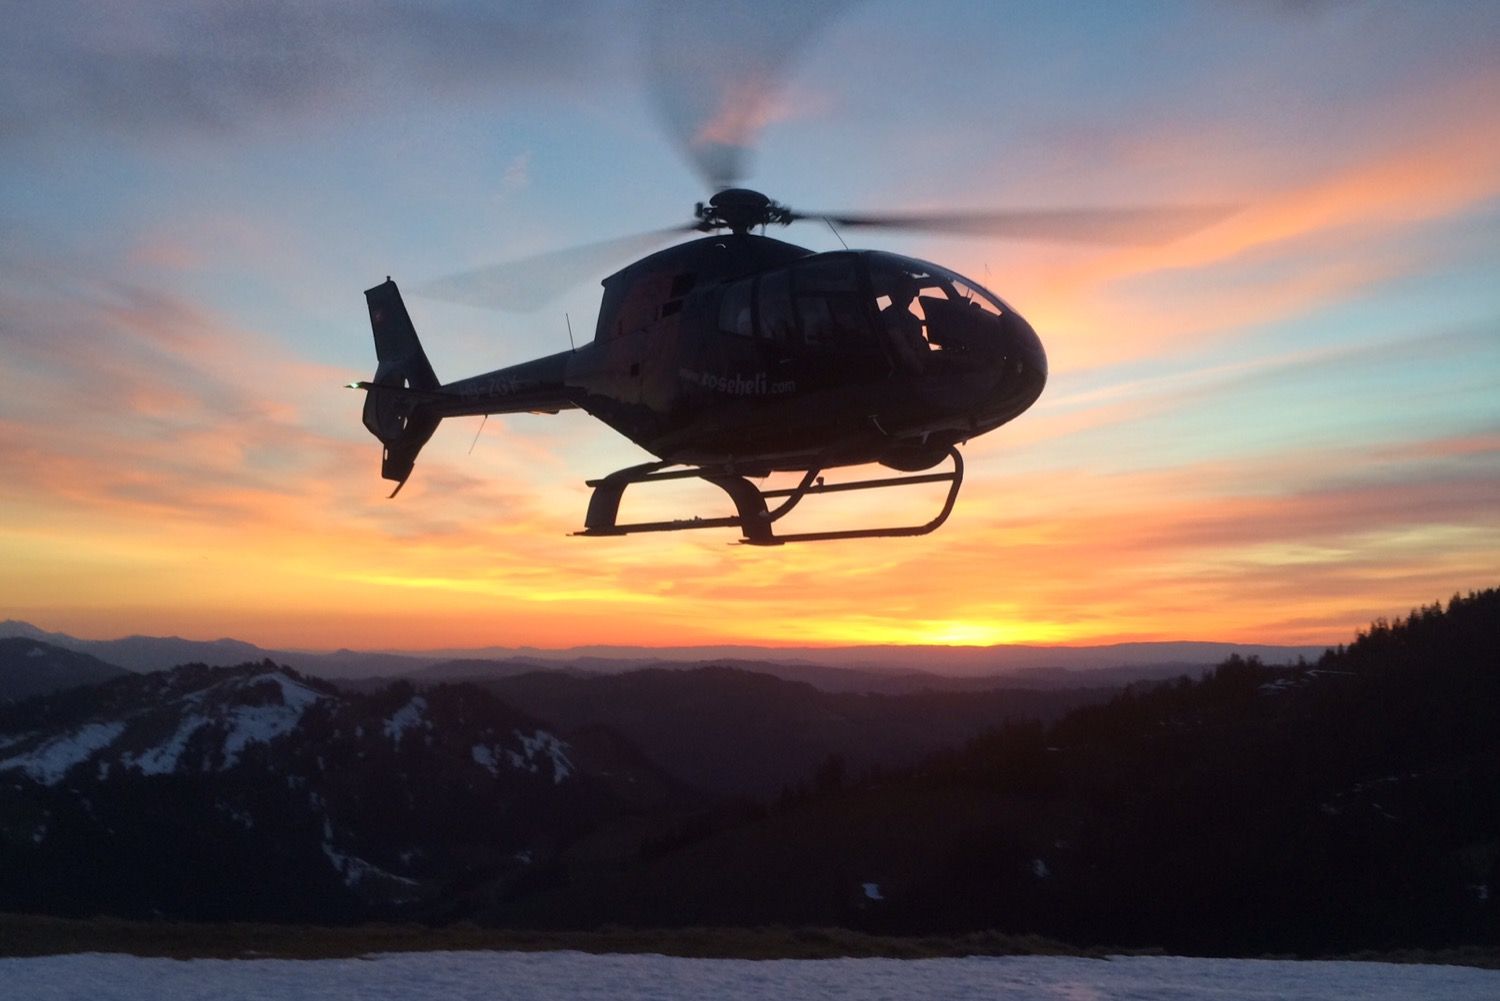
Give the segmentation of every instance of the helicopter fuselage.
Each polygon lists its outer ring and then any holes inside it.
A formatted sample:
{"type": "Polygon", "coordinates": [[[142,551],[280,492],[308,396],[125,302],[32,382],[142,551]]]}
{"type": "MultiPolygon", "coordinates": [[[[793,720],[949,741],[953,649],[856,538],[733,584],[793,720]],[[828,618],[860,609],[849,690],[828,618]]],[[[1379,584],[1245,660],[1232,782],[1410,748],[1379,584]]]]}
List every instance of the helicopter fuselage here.
{"type": "Polygon", "coordinates": [[[952,445],[998,427],[1026,410],[1041,394],[1047,375],[1046,354],[1030,325],[1002,300],[968,279],[926,262],[877,251],[815,252],[764,236],[736,233],[701,238],[648,256],[606,279],[594,341],[571,350],[443,385],[422,405],[433,417],[582,408],[664,461],[752,473],[879,462],[902,471],[925,469],[940,461],[952,445]]]}

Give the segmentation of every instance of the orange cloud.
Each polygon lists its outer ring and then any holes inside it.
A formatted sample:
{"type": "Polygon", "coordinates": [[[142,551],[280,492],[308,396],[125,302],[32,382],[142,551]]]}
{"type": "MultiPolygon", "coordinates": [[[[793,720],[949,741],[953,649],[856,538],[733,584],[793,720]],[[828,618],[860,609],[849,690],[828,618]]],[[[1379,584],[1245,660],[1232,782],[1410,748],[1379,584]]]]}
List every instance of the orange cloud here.
{"type": "Polygon", "coordinates": [[[1500,193],[1500,72],[1460,67],[1452,79],[1386,108],[1371,124],[1365,143],[1342,149],[1338,160],[1309,172],[1291,170],[1301,151],[1270,140],[1248,157],[1238,148],[1230,159],[1215,146],[1226,138],[1212,130],[1141,135],[1135,153],[1159,179],[1167,176],[1181,203],[1240,202],[1241,210],[1210,227],[1166,245],[1098,251],[1034,246],[952,244],[943,262],[974,275],[1009,297],[1045,337],[1057,371],[1076,371],[1154,355],[1189,340],[1196,346],[1233,338],[1249,327],[1291,317],[1445,262],[1410,238],[1421,226],[1460,215],[1500,193]],[[1257,174],[1298,177],[1273,183],[1256,180],[1257,174]]]}

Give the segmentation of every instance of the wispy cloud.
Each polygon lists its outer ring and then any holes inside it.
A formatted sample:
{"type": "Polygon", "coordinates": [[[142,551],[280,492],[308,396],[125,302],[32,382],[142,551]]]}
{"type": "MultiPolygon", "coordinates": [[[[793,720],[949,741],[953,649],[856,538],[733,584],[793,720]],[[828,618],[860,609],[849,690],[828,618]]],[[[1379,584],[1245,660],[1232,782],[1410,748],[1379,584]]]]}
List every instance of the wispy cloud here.
{"type": "Polygon", "coordinates": [[[125,138],[191,134],[218,135],[328,111],[339,106],[401,103],[411,91],[498,96],[543,82],[557,89],[608,62],[607,10],[594,0],[560,0],[548,4],[463,2],[411,3],[395,0],[311,5],[284,0],[245,4],[208,4],[179,1],[99,5],[62,0],[56,3],[19,5],[8,12],[8,29],[0,43],[0,77],[6,97],[0,104],[0,141],[9,147],[47,133],[103,129],[125,138]]]}

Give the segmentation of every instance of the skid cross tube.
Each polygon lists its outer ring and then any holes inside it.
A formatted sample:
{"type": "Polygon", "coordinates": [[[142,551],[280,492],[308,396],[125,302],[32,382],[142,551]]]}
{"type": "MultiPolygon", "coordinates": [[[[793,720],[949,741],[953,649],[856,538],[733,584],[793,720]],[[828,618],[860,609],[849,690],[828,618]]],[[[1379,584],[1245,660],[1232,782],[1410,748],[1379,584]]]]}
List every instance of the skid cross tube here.
{"type": "Polygon", "coordinates": [[[796,487],[762,490],[733,467],[709,468],[690,466],[671,470],[672,463],[660,461],[629,467],[585,484],[593,488],[583,530],[572,534],[584,536],[609,536],[708,528],[739,527],[746,545],[778,545],[791,542],[926,535],[941,526],[950,515],[962,483],[964,467],[958,448],[950,446],[946,452],[954,467],[947,472],[881,478],[833,484],[821,483],[821,468],[808,468],[796,487]],[[938,516],[920,525],[776,534],[772,526],[809,495],[885,488],[939,482],[951,484],[938,516]],[[736,507],[736,515],[620,524],[617,517],[624,490],[633,484],[697,477],[724,490],[736,507]],[[768,508],[767,500],[781,499],[776,508],[768,508]]]}

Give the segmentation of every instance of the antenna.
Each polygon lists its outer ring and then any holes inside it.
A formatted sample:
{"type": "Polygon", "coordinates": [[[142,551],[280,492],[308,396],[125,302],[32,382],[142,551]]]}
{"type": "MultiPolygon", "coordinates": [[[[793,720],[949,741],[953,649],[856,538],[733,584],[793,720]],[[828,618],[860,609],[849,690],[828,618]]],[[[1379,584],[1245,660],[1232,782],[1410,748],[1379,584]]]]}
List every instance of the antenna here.
{"type": "Polygon", "coordinates": [[[570,344],[570,351],[576,353],[576,346],[573,340],[573,336],[569,314],[565,311],[565,320],[567,327],[570,344]]]}
{"type": "Polygon", "coordinates": [[[832,220],[825,218],[824,220],[830,230],[836,237],[843,246],[845,250],[849,250],[847,244],[834,226],[832,220]]]}
{"type": "Polygon", "coordinates": [[[478,440],[483,428],[487,421],[488,415],[487,413],[483,415],[480,427],[476,430],[476,434],[467,453],[471,455],[478,440]]]}

